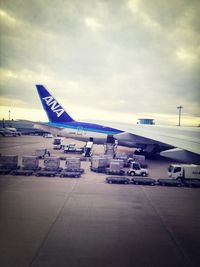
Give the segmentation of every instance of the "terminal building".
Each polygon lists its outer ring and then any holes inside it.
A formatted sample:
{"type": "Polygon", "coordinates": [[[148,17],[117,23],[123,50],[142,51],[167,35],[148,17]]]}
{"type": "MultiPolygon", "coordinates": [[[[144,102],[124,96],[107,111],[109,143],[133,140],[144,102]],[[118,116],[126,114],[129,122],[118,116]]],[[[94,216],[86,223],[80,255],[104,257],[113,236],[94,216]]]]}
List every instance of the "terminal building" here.
{"type": "Polygon", "coordinates": [[[29,134],[38,135],[42,135],[47,132],[45,132],[42,130],[34,128],[34,123],[25,121],[9,120],[0,120],[0,126],[1,130],[3,128],[10,127],[14,128],[19,132],[22,134],[29,134]]]}
{"type": "Polygon", "coordinates": [[[139,118],[137,124],[153,125],[155,125],[154,119],[144,118],[139,118]]]}

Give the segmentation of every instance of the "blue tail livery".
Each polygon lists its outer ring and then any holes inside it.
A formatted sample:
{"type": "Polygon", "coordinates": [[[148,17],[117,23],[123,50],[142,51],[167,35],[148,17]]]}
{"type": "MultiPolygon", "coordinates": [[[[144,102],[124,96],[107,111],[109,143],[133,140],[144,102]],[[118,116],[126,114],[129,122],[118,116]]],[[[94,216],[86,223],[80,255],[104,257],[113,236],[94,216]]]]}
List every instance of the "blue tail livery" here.
{"type": "Polygon", "coordinates": [[[66,122],[70,122],[74,121],[71,117],[62,107],[56,100],[47,90],[43,85],[36,85],[37,90],[41,101],[44,109],[45,110],[47,115],[50,122],[59,123],[66,122]]]}
{"type": "Polygon", "coordinates": [[[106,142],[107,135],[113,135],[123,132],[117,129],[97,124],[75,121],[64,109],[52,95],[48,91],[43,85],[36,85],[37,90],[44,109],[48,117],[49,121],[48,123],[44,123],[34,124],[39,128],[52,133],[52,134],[83,141],[88,141],[92,136],[94,143],[101,144],[106,142]]]}

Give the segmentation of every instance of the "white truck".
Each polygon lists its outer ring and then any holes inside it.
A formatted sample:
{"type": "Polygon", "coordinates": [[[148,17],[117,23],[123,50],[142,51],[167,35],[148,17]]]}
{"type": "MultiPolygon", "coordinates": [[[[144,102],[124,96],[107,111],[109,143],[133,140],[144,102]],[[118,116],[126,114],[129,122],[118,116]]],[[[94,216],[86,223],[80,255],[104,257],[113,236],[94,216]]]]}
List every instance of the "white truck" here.
{"type": "Polygon", "coordinates": [[[128,175],[133,176],[148,176],[149,172],[148,173],[148,169],[145,168],[141,168],[141,166],[138,162],[134,162],[134,161],[130,163],[130,168],[127,172],[128,175]]]}
{"type": "Polygon", "coordinates": [[[53,144],[53,149],[55,150],[59,150],[63,149],[65,145],[64,146],[63,141],[64,139],[60,137],[56,137],[55,139],[54,137],[53,144]]]}
{"type": "Polygon", "coordinates": [[[173,179],[178,179],[182,180],[186,179],[191,180],[200,180],[200,165],[188,164],[173,164],[169,166],[168,171],[168,176],[173,179]]]}

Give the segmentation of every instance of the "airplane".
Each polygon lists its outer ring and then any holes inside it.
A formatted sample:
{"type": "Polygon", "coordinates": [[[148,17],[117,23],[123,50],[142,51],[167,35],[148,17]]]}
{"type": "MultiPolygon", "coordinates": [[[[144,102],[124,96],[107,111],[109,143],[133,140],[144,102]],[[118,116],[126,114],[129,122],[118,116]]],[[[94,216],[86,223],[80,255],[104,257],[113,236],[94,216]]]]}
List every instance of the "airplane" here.
{"type": "Polygon", "coordinates": [[[0,127],[0,136],[5,136],[3,137],[8,136],[12,136],[14,137],[22,135],[20,134],[22,133],[18,132],[16,128],[10,127],[0,127]]]}
{"type": "Polygon", "coordinates": [[[65,137],[87,142],[92,139],[95,144],[104,144],[107,140],[108,136],[113,136],[116,141],[117,139],[118,145],[137,148],[143,153],[153,155],[159,153],[163,156],[173,159],[189,163],[200,163],[200,128],[196,127],[168,126],[146,125],[135,125],[120,123],[100,122],[102,123],[83,122],[77,121],[73,119],[43,85],[38,84],[36,87],[43,107],[50,122],[39,122],[35,123],[36,127],[45,131],[51,132],[53,135],[65,137]]]}

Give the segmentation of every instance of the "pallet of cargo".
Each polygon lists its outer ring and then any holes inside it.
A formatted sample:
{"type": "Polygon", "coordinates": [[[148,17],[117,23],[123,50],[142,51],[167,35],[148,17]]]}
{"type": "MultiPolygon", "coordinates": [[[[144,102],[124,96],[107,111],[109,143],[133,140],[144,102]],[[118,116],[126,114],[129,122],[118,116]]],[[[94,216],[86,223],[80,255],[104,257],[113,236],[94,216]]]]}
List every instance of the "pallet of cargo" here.
{"type": "Polygon", "coordinates": [[[132,180],[133,184],[148,185],[155,185],[156,184],[156,180],[151,178],[132,178],[132,180]]]}
{"type": "Polygon", "coordinates": [[[158,179],[157,181],[159,185],[166,186],[176,186],[180,187],[184,185],[183,184],[180,180],[170,179],[158,179]]]}
{"type": "Polygon", "coordinates": [[[33,175],[34,171],[35,170],[26,170],[20,169],[22,170],[18,169],[20,170],[15,170],[11,171],[11,173],[9,174],[14,175],[19,175],[28,176],[33,175]]]}
{"type": "Polygon", "coordinates": [[[59,176],[62,178],[66,177],[73,178],[80,178],[81,174],[80,172],[76,171],[62,171],[59,176]]]}
{"type": "Polygon", "coordinates": [[[199,189],[200,185],[200,181],[198,180],[194,181],[196,180],[190,181],[192,180],[183,180],[183,184],[188,187],[198,187],[199,189]]]}
{"type": "Polygon", "coordinates": [[[55,177],[57,175],[57,171],[52,171],[40,170],[42,171],[37,171],[35,174],[35,176],[39,177],[40,176],[55,177]]]}

